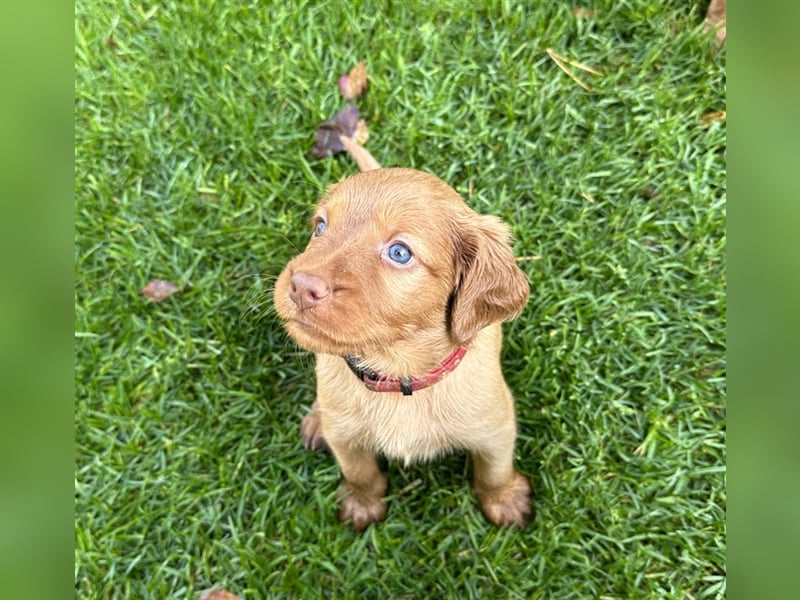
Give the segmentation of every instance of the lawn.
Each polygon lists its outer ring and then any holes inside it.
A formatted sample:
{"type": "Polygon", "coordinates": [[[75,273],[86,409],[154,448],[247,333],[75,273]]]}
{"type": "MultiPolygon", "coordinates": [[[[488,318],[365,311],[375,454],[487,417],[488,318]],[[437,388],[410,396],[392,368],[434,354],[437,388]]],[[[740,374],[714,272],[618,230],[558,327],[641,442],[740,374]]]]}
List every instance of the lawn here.
{"type": "Polygon", "coordinates": [[[633,1],[585,3],[533,2],[94,2],[76,3],[75,294],[75,581],[77,598],[195,598],[215,586],[247,598],[720,598],[725,596],[725,345],[726,78],[724,48],[717,53],[701,28],[706,3],[633,1]],[[479,212],[501,215],[513,228],[516,254],[531,283],[531,301],[520,317],[507,325],[502,365],[517,402],[519,429],[516,464],[534,484],[536,518],[520,531],[488,526],[468,488],[470,464],[463,453],[411,468],[385,461],[390,485],[389,518],[359,535],[336,521],[338,469],[330,455],[303,451],[297,428],[314,396],[312,358],[288,340],[271,307],[271,282],[308,238],[311,209],[325,187],[358,169],[346,155],[319,160],[309,155],[317,125],[344,106],[336,81],[362,58],[367,64],[370,88],[358,104],[372,134],[366,145],[382,164],[421,168],[444,178],[479,212]],[[181,291],[159,304],[144,298],[140,290],[155,277],[174,281],[181,291]]]}

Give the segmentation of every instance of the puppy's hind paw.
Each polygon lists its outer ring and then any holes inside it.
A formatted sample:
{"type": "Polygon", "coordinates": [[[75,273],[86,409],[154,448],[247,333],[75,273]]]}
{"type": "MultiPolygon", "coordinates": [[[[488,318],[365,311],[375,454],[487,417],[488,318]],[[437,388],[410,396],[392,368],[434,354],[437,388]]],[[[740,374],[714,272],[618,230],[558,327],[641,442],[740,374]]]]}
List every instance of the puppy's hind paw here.
{"type": "Polygon", "coordinates": [[[303,418],[300,428],[303,441],[304,448],[315,451],[322,450],[328,450],[328,445],[323,435],[316,401],[312,406],[311,412],[303,418]]]}
{"type": "Polygon", "coordinates": [[[528,479],[515,471],[512,481],[506,487],[490,492],[480,492],[475,490],[486,518],[494,525],[507,527],[515,525],[522,528],[533,515],[533,510],[530,499],[531,489],[528,479]]]}

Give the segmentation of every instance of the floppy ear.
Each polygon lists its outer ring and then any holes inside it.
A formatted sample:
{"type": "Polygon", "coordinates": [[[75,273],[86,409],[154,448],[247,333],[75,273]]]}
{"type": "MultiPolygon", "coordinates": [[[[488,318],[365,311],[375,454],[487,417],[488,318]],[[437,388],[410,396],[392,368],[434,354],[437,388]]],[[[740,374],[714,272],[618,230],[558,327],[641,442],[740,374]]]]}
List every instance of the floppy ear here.
{"type": "Polygon", "coordinates": [[[495,216],[472,214],[462,222],[458,231],[454,232],[456,252],[456,268],[457,278],[450,309],[450,333],[456,343],[463,344],[472,339],[478,331],[493,323],[516,317],[528,302],[529,284],[526,276],[517,265],[510,246],[511,238],[508,226],[495,216]]]}

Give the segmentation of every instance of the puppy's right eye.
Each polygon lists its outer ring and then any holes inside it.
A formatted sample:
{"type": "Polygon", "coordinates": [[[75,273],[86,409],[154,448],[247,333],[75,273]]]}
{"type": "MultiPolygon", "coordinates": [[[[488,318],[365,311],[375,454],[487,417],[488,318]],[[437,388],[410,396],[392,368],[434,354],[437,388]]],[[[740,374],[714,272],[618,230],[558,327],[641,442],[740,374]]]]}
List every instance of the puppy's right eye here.
{"type": "Polygon", "coordinates": [[[323,234],[327,228],[327,225],[325,221],[321,220],[319,220],[316,225],[313,234],[316,238],[317,237],[323,234]]]}

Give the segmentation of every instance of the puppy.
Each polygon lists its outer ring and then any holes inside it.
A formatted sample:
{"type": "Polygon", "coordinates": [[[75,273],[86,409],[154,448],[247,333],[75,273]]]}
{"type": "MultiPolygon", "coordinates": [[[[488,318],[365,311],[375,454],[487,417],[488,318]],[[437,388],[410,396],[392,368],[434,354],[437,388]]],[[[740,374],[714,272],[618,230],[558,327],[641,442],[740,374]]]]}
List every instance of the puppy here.
{"type": "Polygon", "coordinates": [[[344,479],[340,492],[340,517],[358,531],[385,517],[387,483],[376,462],[376,453],[409,462],[429,459],[455,448],[470,451],[474,468],[472,488],[488,521],[499,526],[523,525],[531,514],[529,481],[512,467],[516,428],[513,399],[500,370],[501,322],[517,315],[526,305],[530,285],[511,254],[509,229],[499,218],[476,214],[453,189],[434,176],[413,169],[391,168],[362,172],[330,187],[312,218],[312,235],[306,250],[288,263],[275,284],[275,306],[288,332],[298,345],[316,354],[317,398],[301,426],[306,448],[329,448],[339,463],[344,479]]]}

